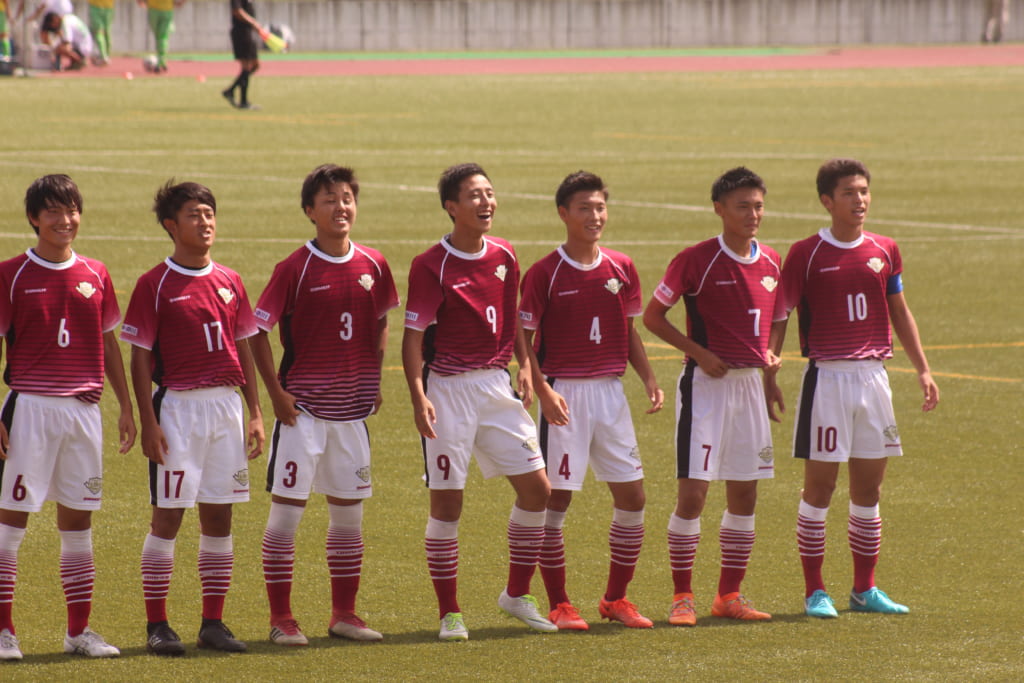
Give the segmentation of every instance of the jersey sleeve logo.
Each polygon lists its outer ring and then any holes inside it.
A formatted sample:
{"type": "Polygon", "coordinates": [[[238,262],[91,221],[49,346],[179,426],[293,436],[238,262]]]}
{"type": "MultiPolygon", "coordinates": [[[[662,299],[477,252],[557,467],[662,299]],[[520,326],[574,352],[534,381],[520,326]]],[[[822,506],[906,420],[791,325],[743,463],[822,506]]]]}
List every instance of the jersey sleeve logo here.
{"type": "Polygon", "coordinates": [[[623,284],[621,281],[616,278],[611,278],[605,283],[604,287],[614,295],[617,295],[622,288],[623,284]]]}
{"type": "Polygon", "coordinates": [[[364,273],[359,277],[358,282],[360,286],[361,286],[368,292],[371,290],[375,283],[375,282],[371,275],[364,273]]]}
{"type": "Polygon", "coordinates": [[[506,266],[503,264],[497,267],[494,273],[500,280],[504,282],[506,278],[508,270],[506,266]]]}
{"type": "Polygon", "coordinates": [[[875,273],[880,273],[886,265],[883,260],[877,257],[872,257],[874,258],[869,259],[866,265],[875,273]]]}
{"type": "Polygon", "coordinates": [[[87,299],[92,297],[97,290],[91,283],[82,281],[75,288],[77,292],[87,299]]]}
{"type": "Polygon", "coordinates": [[[520,310],[519,315],[520,319],[525,322],[533,322],[533,314],[530,312],[520,310]]]}
{"type": "Polygon", "coordinates": [[[226,304],[230,303],[234,299],[235,295],[230,289],[223,287],[217,289],[217,293],[224,302],[226,304]]]}
{"type": "Polygon", "coordinates": [[[269,321],[270,317],[270,313],[260,308],[256,308],[254,311],[254,316],[259,319],[265,322],[269,321]]]}
{"type": "Polygon", "coordinates": [[[773,292],[777,288],[778,284],[777,280],[770,276],[764,276],[761,281],[761,285],[769,292],[773,292]]]}

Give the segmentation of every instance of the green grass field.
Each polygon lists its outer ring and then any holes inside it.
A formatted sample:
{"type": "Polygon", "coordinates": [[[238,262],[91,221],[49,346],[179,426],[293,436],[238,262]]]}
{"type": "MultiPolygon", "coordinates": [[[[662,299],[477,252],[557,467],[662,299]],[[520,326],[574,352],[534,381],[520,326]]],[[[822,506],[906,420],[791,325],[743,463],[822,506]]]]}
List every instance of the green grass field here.
{"type": "MultiPolygon", "coordinates": [[[[428,500],[400,362],[401,311],[392,312],[382,415],[372,418],[375,496],[366,504],[366,547],[359,611],[387,640],[369,647],[326,638],[329,601],[323,544],[327,516],[321,499],[311,503],[300,531],[294,605],[312,646],[296,651],[270,646],[259,547],[270,498],[263,490],[265,457],[252,464],[253,502],[235,508],[236,568],[225,619],[251,647],[245,656],[210,654],[191,647],[199,621],[194,512],[181,530],[170,608],[172,623],[189,645],[188,656],[171,662],[147,656],[138,562],[149,517],[145,462],[138,447],[124,457],[114,451],[112,402],[104,401],[108,440],[104,508],[94,518],[98,576],[92,626],[124,651],[117,661],[84,661],[61,654],[64,618],[52,505],[33,518],[21,554],[14,615],[26,660],[2,666],[2,680],[596,680],[695,678],[699,680],[1020,680],[1024,675],[1021,616],[1024,353],[1019,196],[1024,162],[1024,68],[415,78],[261,78],[253,88],[262,112],[229,111],[217,92],[225,84],[184,79],[7,79],[0,83],[6,129],[0,144],[0,255],[7,259],[35,242],[21,205],[26,186],[44,172],[69,172],[86,197],[78,250],[108,263],[124,309],[136,277],[170,253],[170,242],[149,211],[154,190],[170,176],[208,183],[219,199],[216,259],[240,271],[255,300],[277,262],[313,234],[299,207],[300,181],[312,167],[328,160],[356,167],[363,186],[354,238],[384,251],[404,292],[409,261],[449,229],[433,188],[440,170],[452,163],[475,159],[492,174],[500,205],[494,232],[513,241],[526,267],[559,243],[563,234],[551,198],[562,176],[581,167],[602,174],[613,192],[605,243],[634,256],[648,296],[675,252],[719,230],[708,196],[712,179],[734,165],[747,164],[767,179],[769,191],[761,238],[781,251],[826,223],[812,184],[820,161],[838,155],[863,158],[874,174],[871,229],[896,237],[903,249],[906,290],[943,395],[937,412],[925,415],[910,363],[899,352],[889,365],[906,456],[891,463],[882,503],[885,528],[879,583],[913,611],[903,618],[843,613],[835,622],[812,621],[802,615],[802,584],[794,531],[802,468],[787,457],[800,367],[793,328],[787,343],[782,381],[790,405],[785,421],[776,427],[777,477],[761,486],[757,543],[744,589],[757,606],[776,614],[772,624],[733,625],[707,616],[717,580],[717,528],[723,504],[722,486],[712,487],[696,569],[698,628],[674,630],[665,622],[672,594],[664,532],[675,497],[671,406],[656,416],[643,416],[640,382],[627,377],[647,473],[647,539],[630,596],[657,626],[642,633],[598,622],[596,605],[605,584],[610,497],[592,479],[573,505],[567,528],[570,593],[594,626],[588,634],[532,635],[496,611],[506,565],[504,531],[512,496],[505,481],[470,481],[462,527],[461,598],[472,640],[457,646],[438,643],[435,603],[421,547],[428,500]]],[[[840,607],[852,579],[845,530],[847,496],[840,491],[833,502],[825,577],[840,607]]],[[[654,342],[648,346],[666,394],[673,395],[680,354],[654,342]]]]}

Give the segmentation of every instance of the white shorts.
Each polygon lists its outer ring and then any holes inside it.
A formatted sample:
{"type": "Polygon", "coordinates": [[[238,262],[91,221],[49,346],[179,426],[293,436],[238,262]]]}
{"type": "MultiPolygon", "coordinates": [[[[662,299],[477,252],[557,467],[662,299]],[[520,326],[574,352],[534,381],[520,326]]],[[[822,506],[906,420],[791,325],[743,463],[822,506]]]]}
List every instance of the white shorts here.
{"type": "Polygon", "coordinates": [[[307,500],[312,492],[343,499],[363,499],[372,496],[369,437],[365,421],[346,422],[326,421],[300,412],[293,427],[275,421],[267,473],[267,490],[275,495],[298,500],[307,500]]]}
{"type": "Polygon", "coordinates": [[[676,403],[676,437],[677,477],[710,481],[749,481],[774,477],[774,461],[771,433],[760,369],[753,368],[731,369],[723,378],[711,378],[698,367],[688,367],[680,374],[676,403]]]}
{"type": "Polygon", "coordinates": [[[101,504],[102,492],[102,419],[98,404],[85,403],[73,397],[55,397],[12,392],[4,400],[2,419],[9,432],[9,446],[6,460],[0,460],[0,508],[28,512],[40,512],[45,501],[52,500],[68,508],[79,510],[98,510],[101,504]]]}
{"type": "Polygon", "coordinates": [[[475,456],[484,478],[519,475],[545,468],[543,458],[539,450],[535,424],[511,389],[508,372],[496,369],[483,369],[452,376],[428,375],[427,396],[434,406],[437,420],[433,427],[438,438],[424,440],[425,470],[428,488],[440,490],[464,488],[471,456],[475,456]]]}
{"type": "Polygon", "coordinates": [[[873,360],[841,361],[810,361],[804,371],[794,433],[794,457],[827,462],[847,462],[850,458],[877,459],[903,455],[892,404],[892,395],[883,361],[873,360]]]}
{"type": "Polygon", "coordinates": [[[150,481],[151,503],[161,508],[191,508],[197,503],[224,504],[249,501],[249,480],[242,401],[234,387],[212,387],[185,391],[159,390],[153,395],[158,418],[169,448],[164,465],[150,464],[150,481]]]}
{"type": "Polygon", "coordinates": [[[578,491],[582,489],[588,462],[597,480],[607,482],[628,482],[643,479],[643,470],[632,419],[621,381],[617,376],[587,379],[555,379],[551,385],[565,400],[569,408],[569,424],[562,426],[549,425],[541,416],[540,423],[540,439],[545,456],[548,477],[554,489],[578,491]]]}

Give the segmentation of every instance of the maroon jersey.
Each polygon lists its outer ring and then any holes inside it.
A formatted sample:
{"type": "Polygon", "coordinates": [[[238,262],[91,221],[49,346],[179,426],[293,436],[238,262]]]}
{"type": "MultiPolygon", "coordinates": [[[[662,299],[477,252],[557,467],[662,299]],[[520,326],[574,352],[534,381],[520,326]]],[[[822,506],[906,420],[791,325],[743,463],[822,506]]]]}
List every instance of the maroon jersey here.
{"type": "Polygon", "coordinates": [[[442,375],[452,375],[483,368],[506,368],[513,353],[516,329],[516,305],[520,271],[512,246],[501,238],[485,237],[483,250],[473,255],[452,248],[447,238],[414,259],[410,268],[405,327],[426,332],[424,355],[430,369],[442,375]]]}
{"type": "Polygon", "coordinates": [[[345,257],[333,257],[321,251],[311,240],[277,265],[257,304],[255,315],[258,327],[269,332],[279,322],[281,343],[284,349],[278,376],[283,387],[295,396],[299,405],[313,416],[330,421],[352,421],[364,419],[371,414],[380,385],[381,372],[378,344],[379,320],[400,303],[389,265],[378,251],[353,243],[345,257]]]}
{"type": "Polygon", "coordinates": [[[833,238],[829,229],[825,228],[815,235],[792,245],[786,260],[782,280],[786,309],[798,309],[800,338],[803,355],[816,360],[863,359],[885,359],[892,357],[892,342],[887,295],[901,291],[902,262],[898,248],[892,239],[866,232],[858,240],[848,243],[839,242],[833,238]]]}
{"type": "Polygon", "coordinates": [[[585,265],[572,261],[560,247],[530,268],[524,276],[519,314],[524,329],[536,330],[534,346],[542,372],[552,378],[582,378],[624,375],[629,354],[629,333],[628,318],[642,314],[643,301],[638,274],[630,257],[616,251],[600,248],[597,260],[592,264],[585,265]]]}
{"type": "Polygon", "coordinates": [[[235,341],[253,336],[258,330],[242,280],[237,273],[213,261],[202,269],[185,268],[168,259],[140,277],[133,292],[121,331],[120,340],[153,351],[153,381],[160,386],[179,391],[218,386],[241,386],[244,382],[235,341]]]}
{"type": "Polygon", "coordinates": [[[670,264],[664,277],[657,287],[654,296],[662,305],[671,306],[684,296],[687,316],[687,335],[697,343],[713,352],[731,367],[762,367],[766,365],[766,354],[772,321],[786,318],[783,302],[777,291],[781,274],[780,259],[775,250],[754,241],[751,257],[742,257],[731,251],[720,236],[697,244],[679,253],[670,264]]]}
{"type": "Polygon", "coordinates": [[[104,373],[104,351],[103,334],[113,330],[121,319],[114,290],[107,270],[101,262],[75,254],[63,263],[52,263],[41,258],[31,250],[0,264],[0,335],[6,336],[8,356],[4,379],[14,391],[49,396],[74,396],[87,403],[98,403],[102,392],[104,373]]]}

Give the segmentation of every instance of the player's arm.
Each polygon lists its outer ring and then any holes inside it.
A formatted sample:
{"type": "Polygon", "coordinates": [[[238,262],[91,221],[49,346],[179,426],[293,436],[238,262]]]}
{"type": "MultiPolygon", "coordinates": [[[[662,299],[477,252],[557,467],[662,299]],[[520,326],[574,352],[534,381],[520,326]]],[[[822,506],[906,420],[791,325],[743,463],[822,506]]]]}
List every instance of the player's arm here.
{"type": "Polygon", "coordinates": [[[524,339],[530,364],[535,395],[540,403],[541,412],[547,422],[552,425],[563,426],[568,424],[570,419],[568,405],[562,396],[546,381],[533,348],[533,340],[537,331],[523,328],[524,339]]]}
{"type": "Polygon", "coordinates": [[[402,347],[402,355],[403,367],[410,393],[416,427],[422,437],[433,439],[437,436],[432,426],[436,421],[436,413],[431,401],[426,397],[424,387],[422,375],[424,362],[422,348],[424,336],[424,331],[405,326],[402,347]]]}
{"type": "Polygon", "coordinates": [[[785,405],[782,392],[777,383],[777,374],[781,366],[781,354],[787,327],[788,319],[773,321],[770,331],[767,352],[767,363],[763,370],[763,383],[768,414],[772,421],[781,422],[780,414],[785,412],[785,405]]]}
{"type": "Polygon", "coordinates": [[[701,369],[711,377],[719,378],[724,376],[728,371],[728,366],[715,354],[708,349],[702,346],[678,329],[667,317],[670,307],[662,303],[657,298],[652,297],[643,313],[643,322],[647,329],[663,340],[695,360],[701,369]]]}
{"type": "Polygon", "coordinates": [[[133,445],[137,435],[137,428],[134,418],[131,398],[123,363],[120,346],[113,331],[107,331],[103,336],[105,373],[107,378],[119,404],[120,412],[118,423],[120,442],[119,452],[123,454],[128,452],[133,445]]]}
{"type": "Polygon", "coordinates": [[[296,406],[296,398],[281,385],[276,371],[268,333],[260,329],[253,337],[249,338],[249,344],[256,368],[266,387],[273,406],[276,419],[287,426],[294,426],[299,411],[296,406]]]}
{"type": "Polygon", "coordinates": [[[253,354],[247,338],[235,341],[240,365],[243,373],[244,383],[240,388],[249,412],[249,417],[247,429],[247,440],[248,456],[250,460],[256,458],[262,451],[265,440],[265,434],[257,382],[257,375],[254,365],[253,354]]]}
{"type": "Polygon", "coordinates": [[[530,354],[530,347],[526,339],[523,328],[517,318],[514,347],[514,353],[519,366],[516,378],[516,389],[525,409],[529,409],[532,404],[534,396],[532,369],[530,354]]]}
{"type": "Polygon", "coordinates": [[[253,29],[260,30],[261,26],[256,19],[242,8],[239,3],[232,2],[232,16],[250,25],[253,29]]]}
{"type": "MultiPolygon", "coordinates": [[[[376,348],[378,367],[381,371],[383,377],[383,363],[385,355],[388,335],[389,331],[389,323],[387,313],[378,319],[376,348]]],[[[383,401],[382,387],[379,385],[374,404],[374,408],[371,415],[378,413],[383,401]]]]}
{"type": "Polygon", "coordinates": [[[644,383],[645,391],[652,406],[645,412],[651,414],[659,411],[664,406],[664,393],[657,383],[657,379],[647,355],[644,343],[634,323],[634,319],[630,316],[627,320],[629,339],[628,359],[630,364],[644,383]]]}
{"type": "Polygon", "coordinates": [[[164,465],[164,457],[169,451],[169,447],[155,412],[152,400],[152,350],[132,345],[130,363],[132,384],[138,405],[141,430],[141,438],[143,453],[148,459],[157,464],[164,465]]]}
{"type": "Polygon", "coordinates": [[[918,374],[918,380],[924,394],[923,411],[929,411],[935,408],[939,400],[939,390],[932,377],[929,365],[921,343],[918,328],[915,320],[906,302],[903,292],[898,292],[887,296],[890,320],[907,356],[910,360],[918,374]]]}
{"type": "MultiPolygon", "coordinates": [[[[7,452],[9,445],[9,435],[6,426],[0,421],[0,460],[7,460],[7,452]]],[[[0,366],[2,366],[2,344],[0,344],[0,366]]]]}

